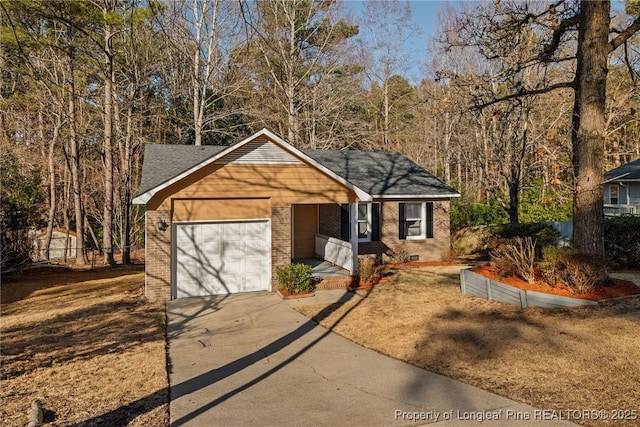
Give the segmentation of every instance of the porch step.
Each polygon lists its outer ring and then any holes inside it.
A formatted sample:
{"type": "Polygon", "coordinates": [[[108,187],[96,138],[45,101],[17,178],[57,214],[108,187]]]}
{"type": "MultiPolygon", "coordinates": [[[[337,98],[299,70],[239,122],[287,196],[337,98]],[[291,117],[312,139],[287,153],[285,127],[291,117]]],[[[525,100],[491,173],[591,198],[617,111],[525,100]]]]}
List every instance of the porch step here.
{"type": "Polygon", "coordinates": [[[352,276],[341,275],[337,276],[323,276],[319,278],[319,282],[316,283],[315,289],[321,290],[332,289],[347,289],[351,285],[352,281],[352,276]]]}

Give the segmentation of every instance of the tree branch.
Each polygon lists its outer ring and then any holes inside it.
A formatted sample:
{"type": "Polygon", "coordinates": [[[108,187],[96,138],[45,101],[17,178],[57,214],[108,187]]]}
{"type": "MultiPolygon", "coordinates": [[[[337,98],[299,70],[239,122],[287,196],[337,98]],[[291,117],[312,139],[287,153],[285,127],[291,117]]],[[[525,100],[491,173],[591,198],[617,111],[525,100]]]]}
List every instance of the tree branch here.
{"type": "Polygon", "coordinates": [[[520,98],[524,96],[529,96],[541,94],[550,92],[557,89],[566,88],[574,88],[576,83],[572,81],[570,82],[561,82],[557,83],[537,89],[533,89],[519,92],[508,95],[475,105],[471,109],[475,111],[478,111],[501,102],[513,99],[520,98]]]}
{"type": "Polygon", "coordinates": [[[640,16],[635,19],[631,25],[624,30],[622,32],[609,42],[609,54],[615,50],[624,43],[640,29],[640,16]]]}
{"type": "Polygon", "coordinates": [[[551,41],[549,44],[545,45],[540,55],[540,59],[545,62],[549,60],[551,56],[559,47],[562,36],[569,30],[577,26],[579,20],[579,16],[580,15],[576,14],[560,22],[558,26],[553,32],[551,41]]]}

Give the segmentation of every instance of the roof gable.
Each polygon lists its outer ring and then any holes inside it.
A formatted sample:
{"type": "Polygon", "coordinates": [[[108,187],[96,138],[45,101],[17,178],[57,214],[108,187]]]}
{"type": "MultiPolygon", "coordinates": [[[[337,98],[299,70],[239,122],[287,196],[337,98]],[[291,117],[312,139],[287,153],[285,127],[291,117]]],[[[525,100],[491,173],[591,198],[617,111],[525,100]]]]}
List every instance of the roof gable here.
{"type": "Polygon", "coordinates": [[[301,160],[290,153],[283,150],[274,143],[265,137],[259,137],[220,158],[216,163],[227,164],[304,164],[301,160]]]}
{"type": "Polygon", "coordinates": [[[236,144],[228,147],[208,146],[150,145],[145,146],[145,157],[143,161],[143,173],[139,194],[133,199],[133,204],[145,204],[159,191],[175,183],[206,166],[215,162],[226,163],[259,163],[278,164],[279,159],[290,164],[295,161],[301,164],[307,163],[339,182],[356,193],[359,199],[363,201],[371,201],[371,196],[333,171],[327,168],[266,129],[264,129],[236,144]],[[181,147],[175,153],[169,148],[181,147]],[[157,159],[160,154],[166,155],[162,160],[157,159]],[[176,157],[183,154],[179,161],[176,157]]]}

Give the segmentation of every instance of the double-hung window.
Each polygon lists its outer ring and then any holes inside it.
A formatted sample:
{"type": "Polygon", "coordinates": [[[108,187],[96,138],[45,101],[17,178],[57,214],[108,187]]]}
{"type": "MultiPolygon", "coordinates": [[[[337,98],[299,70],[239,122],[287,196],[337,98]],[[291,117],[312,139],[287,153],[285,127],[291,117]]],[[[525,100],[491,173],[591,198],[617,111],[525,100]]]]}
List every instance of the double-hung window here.
{"type": "Polygon", "coordinates": [[[399,235],[400,239],[413,240],[418,240],[428,238],[433,238],[433,202],[413,202],[411,203],[399,203],[399,235]]]}
{"type": "Polygon", "coordinates": [[[617,184],[615,185],[611,185],[609,186],[610,198],[610,204],[615,205],[619,204],[619,188],[617,184]]]}
{"type": "Polygon", "coordinates": [[[357,225],[358,241],[371,241],[371,204],[358,204],[357,209],[357,225]]]}
{"type": "MultiPolygon", "coordinates": [[[[359,242],[368,242],[380,240],[380,203],[359,203],[357,206],[357,223],[356,230],[359,242]]],[[[349,204],[343,204],[341,208],[342,212],[341,225],[341,236],[342,240],[349,241],[350,234],[349,217],[349,204]]]]}

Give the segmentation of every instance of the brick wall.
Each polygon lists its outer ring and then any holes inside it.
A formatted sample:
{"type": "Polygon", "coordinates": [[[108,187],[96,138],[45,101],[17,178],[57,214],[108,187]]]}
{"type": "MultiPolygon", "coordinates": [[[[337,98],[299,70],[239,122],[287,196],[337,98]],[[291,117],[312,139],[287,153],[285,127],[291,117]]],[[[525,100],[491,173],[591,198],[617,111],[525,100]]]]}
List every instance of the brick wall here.
{"type": "MultiPolygon", "coordinates": [[[[359,254],[363,255],[370,254],[375,254],[384,261],[389,261],[391,257],[383,255],[393,250],[401,249],[409,255],[417,255],[420,261],[441,261],[448,251],[450,246],[450,224],[449,207],[450,203],[448,200],[434,201],[434,237],[422,240],[400,240],[398,234],[399,202],[385,202],[381,203],[380,221],[381,227],[380,241],[365,242],[359,243],[359,254]]],[[[341,213],[339,204],[328,204],[319,206],[319,233],[333,237],[340,238],[340,231],[341,213]]]]}
{"type": "Polygon", "coordinates": [[[272,261],[272,290],[276,291],[278,286],[276,274],[276,268],[279,266],[285,266],[290,264],[292,255],[291,246],[291,206],[287,207],[274,207],[271,211],[272,219],[271,217],[272,261]]]}
{"type": "MultiPolygon", "coordinates": [[[[382,254],[395,250],[403,250],[408,255],[417,255],[420,261],[440,261],[447,255],[450,246],[449,200],[434,201],[434,222],[433,226],[434,237],[421,240],[399,240],[399,202],[386,202],[381,204],[381,237],[380,242],[363,243],[359,245],[359,254],[375,253],[382,254]]],[[[391,261],[389,256],[383,255],[383,261],[391,261]]]]}
{"type": "Polygon", "coordinates": [[[321,204],[318,209],[319,223],[319,233],[330,237],[341,238],[341,207],[337,204],[321,204]]]}
{"type": "Polygon", "coordinates": [[[171,299],[171,218],[170,211],[154,211],[153,210],[145,212],[146,222],[146,238],[145,257],[146,261],[145,272],[145,295],[150,301],[159,302],[166,301],[171,299]],[[159,218],[169,225],[165,231],[160,231],[157,226],[159,218]]]}

